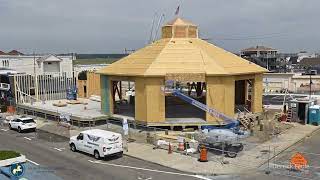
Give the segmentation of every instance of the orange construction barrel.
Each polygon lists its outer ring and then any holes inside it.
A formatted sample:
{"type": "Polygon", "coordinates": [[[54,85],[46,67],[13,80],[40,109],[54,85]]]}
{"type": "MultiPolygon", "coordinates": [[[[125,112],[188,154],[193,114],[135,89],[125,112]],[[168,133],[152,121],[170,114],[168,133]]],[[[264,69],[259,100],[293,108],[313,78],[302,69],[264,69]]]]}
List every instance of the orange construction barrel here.
{"type": "Polygon", "coordinates": [[[207,157],[207,150],[203,144],[201,147],[200,154],[200,158],[197,160],[200,162],[208,162],[207,157]]]}
{"type": "Polygon", "coordinates": [[[15,111],[15,110],[14,106],[8,106],[7,111],[9,113],[14,113],[15,111]]]}

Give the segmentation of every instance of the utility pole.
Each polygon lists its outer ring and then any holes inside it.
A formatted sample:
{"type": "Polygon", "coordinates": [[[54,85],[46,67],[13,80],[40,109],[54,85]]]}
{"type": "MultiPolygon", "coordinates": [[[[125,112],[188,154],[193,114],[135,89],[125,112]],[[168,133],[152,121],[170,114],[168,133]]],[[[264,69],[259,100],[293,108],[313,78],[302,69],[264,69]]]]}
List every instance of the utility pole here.
{"type": "Polygon", "coordinates": [[[312,76],[311,78],[312,74],[311,75],[312,70],[311,72],[312,67],[310,65],[308,69],[307,68],[307,73],[309,73],[309,100],[311,100],[312,88],[312,76]]]}
{"type": "Polygon", "coordinates": [[[35,59],[35,52],[33,50],[33,66],[34,76],[36,73],[36,69],[35,64],[36,66],[35,59]]]}
{"type": "Polygon", "coordinates": [[[267,52],[267,57],[266,55],[267,59],[267,69],[269,72],[269,61],[268,56],[269,52],[267,52]]]}
{"type": "Polygon", "coordinates": [[[36,100],[34,101],[38,101],[39,97],[38,84],[38,80],[36,70],[36,65],[35,50],[33,53],[33,59],[34,57],[33,62],[34,76],[33,81],[34,79],[34,86],[35,98],[36,100]]]}
{"type": "Polygon", "coordinates": [[[311,100],[311,96],[312,86],[311,88],[312,84],[311,73],[310,71],[310,76],[309,89],[309,100],[311,100]]]}

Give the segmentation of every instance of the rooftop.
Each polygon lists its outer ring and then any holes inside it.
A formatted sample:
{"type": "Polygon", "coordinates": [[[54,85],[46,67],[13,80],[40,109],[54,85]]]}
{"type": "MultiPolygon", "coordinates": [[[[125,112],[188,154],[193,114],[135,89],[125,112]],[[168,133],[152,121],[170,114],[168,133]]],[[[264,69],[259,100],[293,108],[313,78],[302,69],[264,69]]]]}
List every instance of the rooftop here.
{"type": "Polygon", "coordinates": [[[178,17],[179,18],[176,18],[166,23],[164,26],[196,26],[196,25],[189,21],[178,17]]]}
{"type": "Polygon", "coordinates": [[[256,47],[252,47],[241,50],[242,52],[253,51],[279,51],[275,49],[270,47],[262,46],[254,46],[256,47]]]}
{"type": "MultiPolygon", "coordinates": [[[[262,73],[267,72],[267,70],[236,55],[198,38],[186,37],[185,38],[181,37],[174,38],[176,37],[167,38],[165,37],[141,49],[98,71],[98,73],[107,75],[130,76],[138,76],[161,77],[167,76],[170,74],[192,74],[193,77],[197,74],[212,76],[228,75],[249,74],[262,73]]],[[[179,18],[167,23],[173,26],[181,26],[181,24],[192,24],[179,18]]],[[[173,27],[173,29],[177,29],[177,27],[173,27]]]]}
{"type": "Polygon", "coordinates": [[[98,129],[92,129],[88,130],[82,131],[82,133],[90,134],[91,135],[100,137],[102,136],[106,137],[110,137],[115,135],[119,136],[120,134],[109,131],[98,129]]]}
{"type": "Polygon", "coordinates": [[[2,51],[0,51],[0,55],[24,55],[24,54],[16,50],[13,50],[11,51],[7,53],[6,53],[2,51]]]}
{"type": "Polygon", "coordinates": [[[317,58],[303,58],[300,62],[299,64],[301,65],[308,66],[313,66],[320,65],[320,57],[315,57],[317,58]]]}
{"type": "Polygon", "coordinates": [[[16,50],[13,50],[7,53],[9,55],[24,55],[24,54],[16,50]]]}

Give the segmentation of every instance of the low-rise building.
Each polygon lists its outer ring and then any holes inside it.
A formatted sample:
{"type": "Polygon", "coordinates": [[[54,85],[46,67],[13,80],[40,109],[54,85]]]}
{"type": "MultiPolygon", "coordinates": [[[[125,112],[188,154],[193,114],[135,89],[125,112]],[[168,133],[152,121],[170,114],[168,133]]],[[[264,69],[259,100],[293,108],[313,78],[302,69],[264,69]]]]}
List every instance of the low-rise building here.
{"type": "Polygon", "coordinates": [[[279,51],[273,48],[262,46],[254,46],[256,47],[252,47],[245,49],[241,50],[241,52],[240,56],[267,69],[270,71],[276,71],[277,67],[278,52],[279,51]]]}
{"type": "Polygon", "coordinates": [[[312,87],[311,89],[313,92],[316,91],[320,91],[320,76],[318,75],[304,75],[297,73],[265,73],[263,76],[263,83],[264,91],[267,92],[278,92],[285,91],[286,89],[290,92],[294,92],[296,93],[309,91],[310,90],[310,79],[312,83],[312,87]]]}
{"type": "Polygon", "coordinates": [[[56,73],[61,72],[72,72],[73,70],[73,61],[75,58],[75,56],[69,55],[62,55],[64,56],[50,54],[44,55],[26,55],[15,50],[14,50],[7,53],[0,53],[0,67],[7,68],[17,71],[19,73],[33,74],[56,73]]]}

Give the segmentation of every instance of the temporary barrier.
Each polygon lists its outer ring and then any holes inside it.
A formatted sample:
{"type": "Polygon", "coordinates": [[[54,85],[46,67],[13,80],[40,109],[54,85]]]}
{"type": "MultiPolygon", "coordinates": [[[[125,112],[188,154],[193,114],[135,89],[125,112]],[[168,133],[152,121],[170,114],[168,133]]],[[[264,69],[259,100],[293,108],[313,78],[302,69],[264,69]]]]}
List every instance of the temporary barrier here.
{"type": "Polygon", "coordinates": [[[207,158],[207,150],[205,146],[203,144],[200,151],[200,158],[197,160],[200,162],[207,162],[208,161],[207,158]]]}

